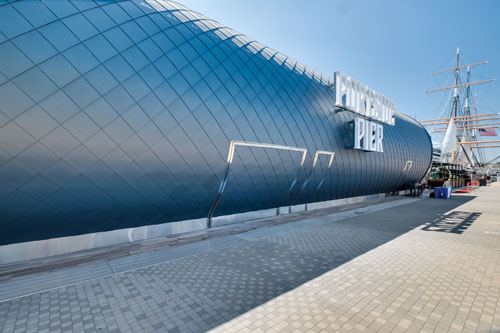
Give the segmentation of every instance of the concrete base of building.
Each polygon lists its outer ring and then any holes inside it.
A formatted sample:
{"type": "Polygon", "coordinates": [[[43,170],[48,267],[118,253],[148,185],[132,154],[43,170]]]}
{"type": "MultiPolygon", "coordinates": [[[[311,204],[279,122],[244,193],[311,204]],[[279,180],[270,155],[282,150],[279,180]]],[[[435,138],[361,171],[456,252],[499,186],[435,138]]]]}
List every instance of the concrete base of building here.
{"type": "MultiPolygon", "coordinates": [[[[201,218],[168,223],[94,233],[12,244],[0,246],[0,264],[6,264],[21,261],[43,258],[63,254],[143,240],[176,235],[203,230],[208,227],[208,218],[201,218]]],[[[296,205],[216,217],[212,218],[212,227],[217,227],[281,215],[327,208],[343,205],[379,199],[396,194],[382,193],[320,202],[296,205]]],[[[404,195],[404,191],[395,193],[399,195],[404,195]]]]}

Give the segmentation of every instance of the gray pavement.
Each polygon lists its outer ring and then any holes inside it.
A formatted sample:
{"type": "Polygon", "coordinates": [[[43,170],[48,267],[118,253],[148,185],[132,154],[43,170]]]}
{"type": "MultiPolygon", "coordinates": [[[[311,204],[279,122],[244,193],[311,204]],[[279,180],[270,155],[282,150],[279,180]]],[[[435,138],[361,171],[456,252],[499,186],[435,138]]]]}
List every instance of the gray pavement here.
{"type": "Polygon", "coordinates": [[[429,331],[490,331],[500,328],[500,186],[494,185],[470,195],[454,196],[451,200],[431,199],[402,199],[316,217],[308,217],[298,221],[178,246],[11,279],[0,283],[0,329],[4,332],[159,332],[242,331],[429,331]]]}

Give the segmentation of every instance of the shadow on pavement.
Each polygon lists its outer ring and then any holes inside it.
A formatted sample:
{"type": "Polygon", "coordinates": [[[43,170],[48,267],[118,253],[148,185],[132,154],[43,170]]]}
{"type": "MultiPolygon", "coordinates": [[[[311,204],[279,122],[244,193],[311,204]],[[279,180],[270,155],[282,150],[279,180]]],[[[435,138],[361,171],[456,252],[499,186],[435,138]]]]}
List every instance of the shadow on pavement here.
{"type": "Polygon", "coordinates": [[[159,305],[165,312],[181,319],[174,328],[165,323],[164,329],[204,331],[222,324],[345,263],[419,226],[436,221],[442,217],[444,213],[475,198],[471,196],[455,196],[448,200],[434,199],[426,199],[372,213],[368,213],[344,220],[276,235],[228,248],[139,270],[141,274],[151,281],[162,281],[161,286],[157,284],[152,298],[164,299],[159,305]]]}
{"type": "Polygon", "coordinates": [[[443,232],[450,233],[461,234],[482,214],[478,212],[469,213],[471,212],[454,211],[447,215],[440,216],[433,221],[425,225],[421,230],[428,231],[443,232]]]}

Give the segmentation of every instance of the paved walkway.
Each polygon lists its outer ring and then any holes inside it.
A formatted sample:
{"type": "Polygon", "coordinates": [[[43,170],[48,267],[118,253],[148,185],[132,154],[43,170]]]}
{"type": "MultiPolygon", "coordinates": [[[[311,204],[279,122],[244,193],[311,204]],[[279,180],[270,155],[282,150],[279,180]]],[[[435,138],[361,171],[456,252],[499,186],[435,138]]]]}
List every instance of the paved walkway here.
{"type": "Polygon", "coordinates": [[[0,330],[7,332],[139,332],[244,331],[422,331],[500,331],[500,186],[496,184],[470,195],[454,196],[451,200],[429,199],[405,199],[247,232],[111,260],[95,262],[58,271],[41,273],[0,282],[0,330]]]}

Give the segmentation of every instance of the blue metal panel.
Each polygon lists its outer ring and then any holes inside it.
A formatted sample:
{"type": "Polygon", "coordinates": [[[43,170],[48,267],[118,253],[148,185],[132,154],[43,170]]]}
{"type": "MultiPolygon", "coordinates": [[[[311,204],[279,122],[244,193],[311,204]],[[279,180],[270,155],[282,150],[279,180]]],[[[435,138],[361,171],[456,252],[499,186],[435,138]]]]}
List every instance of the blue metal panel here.
{"type": "Polygon", "coordinates": [[[425,130],[414,120],[403,114],[396,114],[396,126],[384,126],[384,153],[366,152],[349,149],[352,141],[352,113],[335,111],[332,91],[328,87],[332,79],[171,1],[110,1],[94,2],[13,1],[0,4],[0,27],[0,67],[0,244],[6,244],[204,217],[208,214],[224,177],[230,141],[237,140],[305,148],[309,151],[302,166],[299,152],[238,146],[226,179],[225,189],[214,212],[215,216],[272,208],[278,205],[329,200],[396,190],[405,184],[421,180],[428,168],[432,153],[431,141],[425,130]],[[334,151],[336,155],[330,168],[326,156],[320,157],[314,170],[312,164],[316,150],[334,151]],[[413,161],[412,169],[402,172],[407,161],[413,161]]]}

